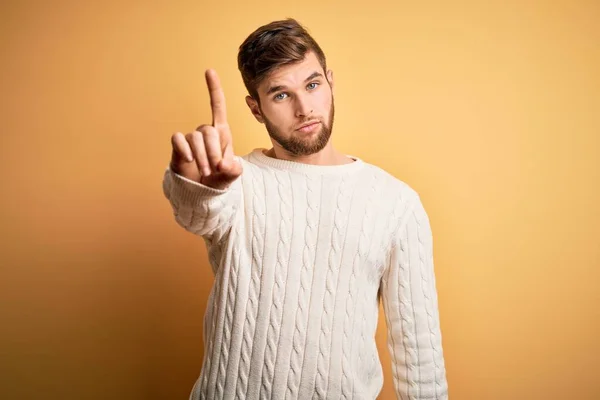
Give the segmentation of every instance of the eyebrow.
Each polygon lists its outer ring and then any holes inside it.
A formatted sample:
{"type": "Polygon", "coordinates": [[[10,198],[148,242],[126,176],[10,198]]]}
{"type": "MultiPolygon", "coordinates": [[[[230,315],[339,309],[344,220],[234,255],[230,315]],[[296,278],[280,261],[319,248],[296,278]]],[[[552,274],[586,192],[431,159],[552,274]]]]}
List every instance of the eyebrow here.
{"type": "MultiPolygon", "coordinates": [[[[284,85],[276,85],[278,86],[274,86],[270,87],[266,93],[266,95],[271,95],[269,94],[288,88],[284,85]]],[[[305,79],[305,83],[317,77],[323,77],[323,75],[319,72],[313,72],[309,77],[305,79]]]]}

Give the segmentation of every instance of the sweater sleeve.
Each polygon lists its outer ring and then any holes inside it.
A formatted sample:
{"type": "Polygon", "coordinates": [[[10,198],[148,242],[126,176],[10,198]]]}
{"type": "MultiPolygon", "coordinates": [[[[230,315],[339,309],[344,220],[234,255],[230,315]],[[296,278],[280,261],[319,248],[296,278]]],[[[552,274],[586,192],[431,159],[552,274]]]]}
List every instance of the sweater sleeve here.
{"type": "Polygon", "coordinates": [[[241,176],[225,190],[215,189],[188,179],[174,172],[167,167],[163,179],[163,193],[171,204],[176,222],[185,229],[208,240],[218,242],[227,234],[233,225],[236,213],[241,207],[242,198],[241,191],[241,176]]]}
{"type": "Polygon", "coordinates": [[[397,398],[405,400],[412,399],[448,399],[448,391],[442,346],[434,268],[432,235],[429,218],[418,195],[400,221],[399,229],[393,239],[386,269],[382,277],[382,299],[387,326],[387,346],[391,356],[393,379],[397,398]]]}

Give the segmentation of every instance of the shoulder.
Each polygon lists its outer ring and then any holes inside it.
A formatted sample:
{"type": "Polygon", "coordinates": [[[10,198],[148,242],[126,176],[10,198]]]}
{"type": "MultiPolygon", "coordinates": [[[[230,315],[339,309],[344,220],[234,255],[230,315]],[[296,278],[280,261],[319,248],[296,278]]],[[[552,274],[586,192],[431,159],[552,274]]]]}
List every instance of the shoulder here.
{"type": "Polygon", "coordinates": [[[381,212],[385,213],[391,230],[390,235],[394,235],[410,222],[411,218],[416,219],[418,223],[428,222],[428,216],[423,204],[420,193],[405,180],[374,164],[365,163],[365,171],[368,171],[369,180],[377,181],[378,191],[378,196],[377,207],[381,212]]]}
{"type": "Polygon", "coordinates": [[[389,201],[393,201],[397,207],[398,206],[412,204],[420,201],[419,193],[407,182],[379,166],[364,161],[365,165],[364,171],[369,175],[371,180],[377,182],[377,186],[379,186],[383,197],[389,201]]]}

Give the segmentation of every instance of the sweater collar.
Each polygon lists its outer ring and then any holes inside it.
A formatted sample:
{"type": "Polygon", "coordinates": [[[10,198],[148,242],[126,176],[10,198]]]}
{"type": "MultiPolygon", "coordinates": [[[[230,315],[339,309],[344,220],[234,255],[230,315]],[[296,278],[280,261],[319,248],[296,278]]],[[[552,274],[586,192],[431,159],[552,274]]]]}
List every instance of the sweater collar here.
{"type": "Polygon", "coordinates": [[[296,171],[303,173],[332,174],[346,174],[358,171],[364,167],[365,163],[363,160],[355,156],[349,155],[345,155],[355,161],[351,163],[338,165],[319,165],[309,164],[293,161],[272,158],[263,153],[268,149],[260,148],[255,148],[250,154],[250,160],[255,163],[282,170],[296,171]]]}
{"type": "Polygon", "coordinates": [[[365,163],[363,160],[358,157],[350,155],[345,155],[354,160],[354,162],[338,165],[320,165],[308,164],[296,161],[282,160],[268,156],[264,153],[268,149],[260,148],[255,148],[250,154],[250,160],[254,163],[277,169],[291,171],[306,173],[329,174],[346,174],[358,171],[364,167],[365,163]]]}

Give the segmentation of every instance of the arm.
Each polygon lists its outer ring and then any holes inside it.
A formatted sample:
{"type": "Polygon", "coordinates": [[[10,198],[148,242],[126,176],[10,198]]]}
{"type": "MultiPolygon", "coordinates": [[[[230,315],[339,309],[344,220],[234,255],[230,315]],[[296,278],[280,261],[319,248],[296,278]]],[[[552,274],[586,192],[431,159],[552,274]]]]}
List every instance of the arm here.
{"type": "Polygon", "coordinates": [[[398,232],[392,241],[388,266],[382,277],[382,299],[388,330],[388,348],[391,354],[394,383],[398,399],[448,399],[448,392],[442,347],[434,269],[432,235],[428,216],[417,194],[411,206],[401,220],[398,232]]]}
{"type": "Polygon", "coordinates": [[[230,229],[235,219],[236,210],[240,209],[241,197],[241,183],[239,178],[242,173],[242,159],[234,156],[231,132],[226,118],[225,99],[218,76],[214,70],[207,70],[205,74],[210,96],[213,119],[213,125],[201,125],[192,133],[185,135],[178,132],[172,136],[172,158],[163,178],[163,192],[171,204],[177,222],[185,229],[212,241],[220,241],[230,229]]]}
{"type": "Polygon", "coordinates": [[[218,242],[226,235],[233,225],[236,212],[241,208],[241,179],[237,179],[226,189],[216,189],[188,179],[167,168],[163,178],[163,193],[171,204],[175,218],[178,224],[188,231],[210,240],[218,242]]]}

